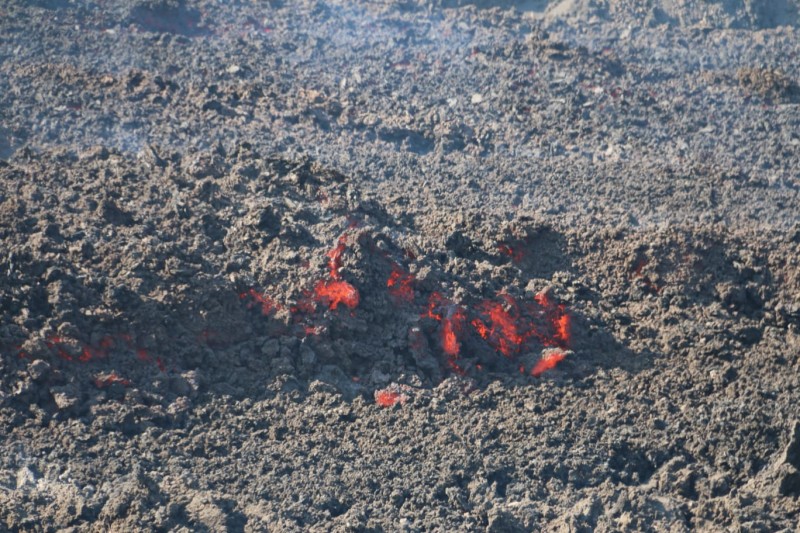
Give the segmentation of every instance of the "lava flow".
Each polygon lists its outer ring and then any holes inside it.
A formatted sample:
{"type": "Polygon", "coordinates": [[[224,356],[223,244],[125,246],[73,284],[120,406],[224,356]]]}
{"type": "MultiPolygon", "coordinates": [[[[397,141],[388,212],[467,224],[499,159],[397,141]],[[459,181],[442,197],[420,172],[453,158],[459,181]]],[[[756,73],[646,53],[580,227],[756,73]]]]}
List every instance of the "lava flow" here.
{"type": "Polygon", "coordinates": [[[439,293],[435,292],[430,295],[427,312],[422,315],[423,318],[431,318],[441,323],[441,327],[440,331],[442,348],[444,352],[448,357],[448,363],[453,370],[460,374],[463,374],[463,370],[456,362],[459,356],[461,346],[458,337],[462,331],[466,316],[464,310],[450,301],[443,297],[439,293]]]}
{"type": "MultiPolygon", "coordinates": [[[[117,335],[107,335],[103,337],[95,344],[81,344],[74,341],[57,335],[53,335],[46,338],[45,345],[60,358],[69,362],[88,363],[108,359],[113,352],[134,352],[136,359],[144,363],[154,363],[161,372],[167,372],[166,363],[160,357],[152,358],[145,349],[140,347],[135,347],[132,336],[128,334],[119,334],[117,335]]],[[[127,387],[132,383],[128,380],[119,376],[114,372],[99,375],[94,382],[98,388],[103,388],[115,383],[119,383],[127,387]]]]}
{"type": "Polygon", "coordinates": [[[544,354],[531,371],[531,375],[535,377],[539,377],[546,371],[555,368],[558,363],[566,358],[566,353],[558,350],[553,350],[544,354]]]}
{"type": "Polygon", "coordinates": [[[523,258],[523,252],[520,246],[516,245],[512,246],[504,243],[500,243],[497,247],[498,251],[503,254],[511,258],[514,263],[520,263],[523,258]]]}
{"type": "Polygon", "coordinates": [[[260,293],[253,288],[252,288],[247,291],[239,295],[241,299],[245,299],[249,296],[253,301],[249,302],[247,307],[250,308],[257,304],[261,306],[262,313],[265,317],[281,309],[281,306],[268,296],[268,295],[260,293]]]}
{"type": "Polygon", "coordinates": [[[343,234],[339,239],[336,246],[326,254],[329,259],[328,263],[330,271],[330,275],[333,280],[340,280],[341,276],[339,271],[342,265],[342,256],[346,248],[346,234],[343,234]]]}
{"type": "Polygon", "coordinates": [[[95,378],[94,383],[97,388],[106,388],[110,386],[115,383],[118,383],[126,387],[130,386],[131,384],[130,380],[127,379],[120,376],[114,372],[107,374],[100,374],[95,378]]]}
{"type": "MultiPolygon", "coordinates": [[[[541,292],[528,301],[516,299],[504,292],[493,299],[485,300],[470,308],[453,302],[436,291],[429,295],[427,305],[420,317],[437,322],[436,335],[447,364],[455,372],[462,375],[466,373],[461,353],[464,342],[475,348],[468,325],[488,346],[511,361],[521,354],[546,348],[544,357],[530,373],[535,376],[555,367],[566,355],[570,342],[570,317],[564,305],[553,300],[548,292],[541,292]]],[[[360,305],[360,292],[343,278],[341,271],[351,226],[337,240],[335,246],[326,253],[329,276],[319,281],[288,309],[299,334],[304,336],[319,335],[326,330],[313,320],[320,311],[320,305],[334,311],[341,306],[354,310],[360,305]]],[[[415,276],[398,263],[384,255],[392,269],[386,281],[387,292],[399,303],[412,304],[415,299],[415,276]]],[[[269,315],[281,309],[280,305],[268,296],[252,288],[240,294],[240,299],[250,299],[248,307],[260,306],[263,315],[269,315]]],[[[412,327],[409,331],[409,346],[414,353],[427,351],[424,335],[421,329],[412,327]]],[[[513,258],[521,258],[521,249],[503,243],[501,251],[513,258]]],[[[390,405],[393,400],[387,396],[378,401],[390,405]]],[[[519,365],[520,372],[527,373],[524,365],[519,365]]],[[[476,360],[475,367],[480,370],[481,366],[476,360]]]]}
{"type": "Polygon", "coordinates": [[[415,277],[406,271],[399,265],[393,262],[392,267],[392,271],[387,281],[388,291],[395,299],[409,303],[414,300],[414,289],[413,285],[415,277]]]}
{"type": "Polygon", "coordinates": [[[404,394],[386,389],[382,390],[379,390],[374,393],[375,400],[378,405],[382,407],[390,407],[399,403],[402,405],[408,401],[408,396],[404,394]]]}
{"type": "Polygon", "coordinates": [[[360,296],[358,290],[353,286],[347,282],[334,280],[326,281],[320,280],[315,286],[314,291],[316,300],[326,305],[332,310],[336,310],[339,304],[343,304],[351,309],[356,308],[360,301],[360,296]]]}
{"type": "Polygon", "coordinates": [[[357,307],[360,301],[360,296],[358,291],[354,286],[347,282],[342,280],[340,271],[342,264],[342,256],[346,248],[346,233],[338,239],[336,247],[329,251],[327,254],[331,280],[317,282],[314,288],[315,298],[316,301],[328,306],[329,309],[336,310],[339,304],[343,304],[351,309],[357,307]]]}
{"type": "Polygon", "coordinates": [[[510,357],[517,352],[526,339],[526,335],[520,333],[521,321],[518,305],[508,294],[500,295],[501,302],[486,301],[479,305],[479,309],[487,316],[488,325],[480,318],[475,318],[471,323],[479,335],[486,340],[497,350],[507,357],[510,357]]]}
{"type": "Polygon", "coordinates": [[[570,342],[570,317],[567,313],[563,304],[557,304],[553,303],[547,293],[542,292],[537,295],[533,298],[540,308],[538,312],[543,315],[550,324],[553,331],[550,336],[536,332],[536,335],[545,346],[557,346],[563,348],[567,348],[570,342]]]}

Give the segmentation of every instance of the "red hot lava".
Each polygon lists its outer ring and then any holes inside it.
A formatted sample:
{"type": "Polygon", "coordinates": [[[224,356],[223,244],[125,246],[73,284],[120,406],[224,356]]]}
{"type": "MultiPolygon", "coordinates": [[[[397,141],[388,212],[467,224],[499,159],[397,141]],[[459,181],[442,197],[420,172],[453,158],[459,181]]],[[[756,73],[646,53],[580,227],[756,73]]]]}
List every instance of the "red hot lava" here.
{"type": "Polygon", "coordinates": [[[539,377],[546,371],[555,368],[558,363],[566,358],[566,353],[558,350],[553,350],[544,354],[542,358],[534,367],[531,372],[531,375],[535,377],[539,377]]]}
{"type": "Polygon", "coordinates": [[[463,374],[463,370],[456,362],[459,355],[461,346],[458,337],[463,330],[463,325],[466,320],[466,316],[464,310],[450,301],[441,296],[442,295],[434,291],[429,298],[428,310],[421,316],[431,318],[441,323],[441,327],[440,332],[442,349],[448,357],[448,363],[455,372],[463,374]]]}
{"type": "Polygon", "coordinates": [[[570,343],[570,318],[563,305],[553,303],[545,292],[534,296],[534,302],[521,308],[520,304],[507,294],[501,294],[498,301],[485,301],[478,305],[480,315],[471,322],[477,333],[493,347],[507,357],[511,357],[520,351],[530,338],[536,338],[543,346],[557,346],[565,349],[570,343]]]}
{"type": "Polygon", "coordinates": [[[387,281],[388,292],[396,299],[402,301],[410,303],[414,300],[414,289],[413,285],[415,277],[406,271],[399,265],[393,262],[392,267],[392,271],[387,281]]]}
{"type": "MultiPolygon", "coordinates": [[[[521,302],[502,292],[495,300],[486,300],[478,304],[473,313],[436,292],[430,295],[422,318],[429,318],[438,323],[437,336],[448,365],[456,372],[463,375],[465,371],[459,363],[462,345],[468,332],[465,326],[469,323],[478,335],[497,351],[511,360],[523,350],[535,349],[536,345],[528,345],[532,341],[537,341],[538,347],[558,348],[540,361],[531,372],[534,377],[553,367],[566,356],[564,352],[570,344],[570,317],[564,305],[553,301],[547,292],[539,293],[531,301],[521,302]]],[[[321,334],[324,330],[310,321],[322,304],[332,311],[342,305],[352,310],[360,304],[360,292],[342,277],[343,256],[347,249],[347,229],[338,239],[335,247],[326,253],[330,278],[321,280],[294,305],[289,308],[296,323],[301,324],[305,336],[321,334]]],[[[415,277],[396,262],[389,260],[391,271],[386,282],[388,293],[398,301],[413,303],[415,295],[415,277]]],[[[280,309],[280,305],[267,296],[251,289],[239,296],[243,299],[252,298],[251,306],[258,304],[266,315],[280,309]]],[[[419,328],[412,328],[409,333],[409,346],[416,352],[424,350],[426,345],[424,335],[419,328]]],[[[503,244],[500,250],[516,260],[521,257],[521,249],[503,244]]],[[[383,400],[375,399],[388,405],[394,402],[387,393],[383,400]]],[[[520,372],[526,373],[525,366],[520,366],[520,372]]]]}
{"type": "Polygon", "coordinates": [[[518,263],[522,261],[523,257],[523,253],[521,249],[516,246],[512,247],[512,246],[504,243],[500,243],[497,247],[498,251],[503,254],[511,258],[514,263],[518,263]]]}
{"type": "Polygon", "coordinates": [[[342,256],[346,248],[346,233],[339,238],[336,246],[326,254],[329,259],[328,263],[330,271],[330,275],[333,280],[341,280],[341,275],[339,271],[342,265],[342,256]]]}
{"type": "Polygon", "coordinates": [[[570,317],[564,310],[564,305],[559,305],[559,315],[553,319],[556,330],[554,338],[559,346],[564,347],[568,347],[570,340],[570,317]]]}
{"type": "Polygon", "coordinates": [[[339,304],[343,304],[351,309],[356,308],[360,301],[360,296],[358,290],[353,286],[347,282],[334,280],[330,281],[324,281],[320,280],[316,285],[314,289],[316,300],[328,306],[330,310],[335,310],[339,304]]]}
{"type": "Polygon", "coordinates": [[[327,253],[331,280],[327,281],[320,281],[315,285],[314,292],[316,301],[328,306],[330,310],[335,310],[339,304],[343,304],[351,309],[357,307],[360,301],[360,296],[358,291],[354,286],[347,282],[342,280],[340,271],[342,264],[342,256],[346,248],[346,233],[338,239],[336,247],[327,253]]]}
{"type": "Polygon", "coordinates": [[[478,334],[504,355],[510,357],[517,352],[526,339],[526,335],[520,333],[521,319],[518,306],[514,300],[507,294],[500,295],[501,302],[486,301],[479,305],[479,309],[488,317],[489,326],[479,318],[475,318],[472,323],[478,334]]]}
{"type": "Polygon", "coordinates": [[[118,383],[126,387],[130,386],[131,382],[127,379],[120,376],[114,372],[107,374],[103,374],[99,375],[95,378],[94,383],[97,388],[106,388],[110,386],[115,383],[118,383]]]}
{"type": "Polygon", "coordinates": [[[375,400],[378,405],[382,407],[390,407],[399,403],[402,405],[408,401],[408,396],[404,394],[386,389],[382,390],[379,390],[374,393],[375,400]]]}
{"type": "MultiPolygon", "coordinates": [[[[297,315],[310,315],[316,312],[317,304],[321,304],[333,311],[342,305],[354,310],[360,303],[360,295],[357,289],[351,284],[343,280],[340,271],[342,264],[342,257],[347,247],[347,234],[343,234],[338,240],[336,246],[327,253],[330,279],[317,281],[312,291],[306,292],[295,305],[288,307],[291,314],[298,320],[297,315]]],[[[261,305],[262,314],[266,316],[282,309],[281,305],[265,294],[262,294],[252,288],[239,295],[240,299],[253,298],[247,306],[261,305]]],[[[306,334],[317,329],[312,325],[306,325],[305,330],[306,334]]]]}
{"type": "Polygon", "coordinates": [[[239,295],[241,299],[245,299],[249,296],[253,301],[248,304],[248,308],[250,308],[257,304],[261,306],[262,314],[266,316],[281,309],[281,306],[266,294],[262,294],[252,288],[247,291],[239,295]]]}
{"type": "Polygon", "coordinates": [[[535,302],[540,306],[540,313],[542,313],[550,324],[553,330],[552,336],[538,334],[537,336],[544,345],[549,346],[557,346],[563,348],[567,348],[571,340],[570,327],[570,317],[567,313],[564,305],[553,303],[547,293],[538,293],[534,298],[535,302]]]}
{"type": "Polygon", "coordinates": [[[69,348],[74,345],[63,337],[55,335],[47,338],[44,343],[61,358],[69,362],[76,362],[87,363],[101,359],[107,359],[113,350],[134,350],[138,361],[149,363],[155,362],[161,372],[166,372],[167,368],[165,362],[160,358],[153,359],[148,355],[146,350],[142,348],[134,349],[131,335],[125,334],[112,336],[105,336],[95,345],[81,345],[79,350],[69,348]]]}

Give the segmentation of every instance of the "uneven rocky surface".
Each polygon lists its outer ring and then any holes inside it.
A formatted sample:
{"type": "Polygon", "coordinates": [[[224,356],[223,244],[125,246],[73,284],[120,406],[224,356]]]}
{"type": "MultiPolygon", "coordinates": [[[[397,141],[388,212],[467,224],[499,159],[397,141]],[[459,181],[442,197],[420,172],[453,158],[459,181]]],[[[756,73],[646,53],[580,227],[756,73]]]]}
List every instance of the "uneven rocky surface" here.
{"type": "Polygon", "coordinates": [[[323,2],[41,1],[5,3],[0,10],[0,529],[16,531],[393,531],[794,530],[800,509],[800,80],[797,2],[592,0],[323,2]]]}

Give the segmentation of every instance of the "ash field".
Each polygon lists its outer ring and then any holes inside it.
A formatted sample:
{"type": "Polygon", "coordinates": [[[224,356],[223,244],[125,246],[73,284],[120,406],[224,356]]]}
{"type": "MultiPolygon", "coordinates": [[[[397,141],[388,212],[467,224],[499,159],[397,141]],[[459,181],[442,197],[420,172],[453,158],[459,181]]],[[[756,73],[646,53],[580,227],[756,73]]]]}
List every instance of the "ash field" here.
{"type": "Polygon", "coordinates": [[[0,530],[19,531],[796,531],[800,510],[800,7],[796,0],[635,1],[631,0],[425,1],[316,1],[38,0],[0,4],[0,530]]]}

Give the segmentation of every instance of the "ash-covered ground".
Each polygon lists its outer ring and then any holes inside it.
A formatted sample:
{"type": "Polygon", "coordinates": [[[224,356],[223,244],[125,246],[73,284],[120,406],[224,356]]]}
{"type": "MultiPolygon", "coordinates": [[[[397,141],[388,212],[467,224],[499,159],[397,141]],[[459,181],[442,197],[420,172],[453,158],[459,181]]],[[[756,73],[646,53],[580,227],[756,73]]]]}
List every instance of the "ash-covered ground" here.
{"type": "Polygon", "coordinates": [[[800,516],[800,6],[797,1],[713,0],[389,1],[360,4],[343,1],[38,0],[0,5],[0,529],[15,531],[723,531],[794,531],[800,516]]]}

